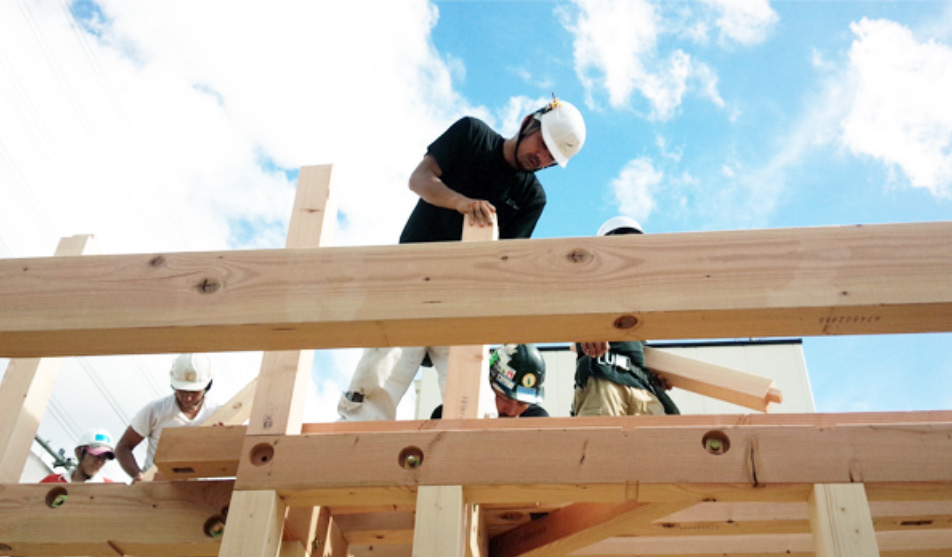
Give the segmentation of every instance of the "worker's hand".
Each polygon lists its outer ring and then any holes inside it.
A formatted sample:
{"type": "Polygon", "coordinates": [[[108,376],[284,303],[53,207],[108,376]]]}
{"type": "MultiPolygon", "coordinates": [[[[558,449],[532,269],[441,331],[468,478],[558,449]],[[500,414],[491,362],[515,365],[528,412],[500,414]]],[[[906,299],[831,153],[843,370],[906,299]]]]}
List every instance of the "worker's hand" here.
{"type": "Polygon", "coordinates": [[[609,342],[583,342],[579,344],[581,345],[584,354],[593,358],[597,358],[607,353],[609,349],[609,342]]]}
{"type": "Polygon", "coordinates": [[[145,481],[144,475],[142,471],[139,471],[132,479],[132,484],[140,482],[145,481]]]}
{"type": "Polygon", "coordinates": [[[488,226],[492,226],[495,219],[495,215],[496,211],[494,206],[486,200],[480,200],[466,198],[457,205],[457,211],[464,215],[468,223],[474,224],[481,227],[488,226]]]}
{"type": "Polygon", "coordinates": [[[665,377],[650,370],[649,370],[655,383],[666,391],[670,390],[673,388],[672,386],[665,377]]]}

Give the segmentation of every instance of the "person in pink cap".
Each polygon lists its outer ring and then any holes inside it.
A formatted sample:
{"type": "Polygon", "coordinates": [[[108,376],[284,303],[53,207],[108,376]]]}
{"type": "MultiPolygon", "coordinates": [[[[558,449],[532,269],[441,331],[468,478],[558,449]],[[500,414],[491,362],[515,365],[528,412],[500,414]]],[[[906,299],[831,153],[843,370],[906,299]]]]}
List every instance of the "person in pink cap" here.
{"type": "Polygon", "coordinates": [[[80,439],[74,450],[78,462],[74,470],[58,474],[54,473],[42,478],[41,483],[81,483],[85,482],[98,483],[115,483],[111,480],[97,475],[106,462],[115,458],[113,442],[111,437],[105,429],[94,429],[85,433],[80,439]]]}

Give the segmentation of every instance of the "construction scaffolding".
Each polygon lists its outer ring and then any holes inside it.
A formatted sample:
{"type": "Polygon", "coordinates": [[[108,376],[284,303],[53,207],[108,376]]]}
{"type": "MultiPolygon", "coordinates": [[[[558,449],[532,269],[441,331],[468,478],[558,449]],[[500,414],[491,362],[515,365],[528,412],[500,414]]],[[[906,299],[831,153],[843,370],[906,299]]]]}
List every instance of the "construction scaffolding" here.
{"type": "MultiPolygon", "coordinates": [[[[475,420],[485,343],[917,333],[952,330],[952,222],[492,242],[486,230],[468,229],[462,243],[339,248],[319,247],[334,214],[330,167],[302,167],[286,250],[89,256],[84,236],[63,240],[56,257],[0,260],[0,356],[13,358],[0,390],[0,556],[371,556],[730,555],[943,556],[952,554],[952,412],[690,416],[475,420]],[[16,483],[56,376],[55,356],[209,351],[265,350],[261,374],[213,420],[244,426],[165,429],[155,461],[164,480],[127,485],[20,485],[16,483]],[[302,424],[303,388],[316,348],[452,345],[443,421],[302,424]]],[[[768,385],[743,400],[766,406],[780,395],[768,385]]]]}

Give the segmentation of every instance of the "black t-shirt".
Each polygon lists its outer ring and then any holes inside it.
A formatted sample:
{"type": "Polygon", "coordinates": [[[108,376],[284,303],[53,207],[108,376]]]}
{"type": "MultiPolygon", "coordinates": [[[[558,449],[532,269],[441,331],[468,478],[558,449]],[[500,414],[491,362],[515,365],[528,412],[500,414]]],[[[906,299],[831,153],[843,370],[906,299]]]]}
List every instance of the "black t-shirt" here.
{"type": "MultiPolygon", "coordinates": [[[[500,239],[530,238],[546,202],[545,193],[535,174],[516,170],[507,163],[503,155],[504,138],[475,117],[464,117],[456,122],[429,146],[427,154],[434,157],[442,172],[441,179],[447,187],[468,197],[487,200],[496,208],[500,239]]],[[[400,238],[400,243],[460,241],[464,215],[454,210],[437,207],[420,199],[408,220],[400,238]]]]}
{"type": "MultiPolygon", "coordinates": [[[[527,417],[549,417],[548,413],[542,406],[531,404],[524,413],[519,416],[520,418],[527,417]]],[[[432,413],[430,419],[441,419],[442,415],[443,405],[439,405],[432,413]]]]}

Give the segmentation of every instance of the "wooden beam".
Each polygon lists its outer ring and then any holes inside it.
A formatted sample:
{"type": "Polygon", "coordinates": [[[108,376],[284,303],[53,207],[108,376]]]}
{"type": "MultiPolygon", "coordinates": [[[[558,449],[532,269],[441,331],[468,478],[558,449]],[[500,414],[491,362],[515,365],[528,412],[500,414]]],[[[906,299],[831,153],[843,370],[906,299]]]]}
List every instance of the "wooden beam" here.
{"type": "Polygon", "coordinates": [[[240,425],[250,418],[252,403],[257,385],[257,377],[250,380],[248,384],[237,393],[203,422],[201,426],[211,426],[219,424],[230,425],[240,425]]]}
{"type": "Polygon", "coordinates": [[[878,557],[879,553],[871,512],[862,484],[854,485],[822,485],[816,485],[809,500],[810,510],[810,520],[817,557],[878,557]]]}
{"type": "Polygon", "coordinates": [[[677,355],[664,350],[647,347],[644,350],[646,366],[667,380],[670,386],[686,390],[762,412],[766,412],[770,404],[782,402],[782,394],[771,379],[677,355]]]}
{"type": "MultiPolygon", "coordinates": [[[[675,555],[682,557],[791,557],[812,557],[816,555],[811,533],[795,534],[720,536],[643,537],[624,536],[606,539],[573,554],[588,557],[602,557],[628,555],[636,555],[640,557],[668,557],[675,555]]],[[[876,536],[883,557],[946,557],[952,544],[952,529],[926,531],[880,532],[876,536]]]]}
{"type": "Polygon", "coordinates": [[[761,485],[799,483],[952,482],[952,448],[947,441],[952,432],[952,423],[907,425],[848,425],[825,428],[802,426],[742,426],[712,430],[705,427],[645,427],[626,431],[603,428],[555,430],[534,423],[525,428],[460,431],[438,430],[417,432],[282,436],[259,436],[245,443],[244,456],[265,450],[272,454],[268,461],[252,468],[237,480],[239,488],[290,490],[302,488],[437,485],[454,485],[626,483],[712,483],[761,485]],[[407,470],[400,466],[400,455],[413,446],[422,453],[422,465],[407,470]],[[720,450],[705,449],[705,438],[719,439],[720,450]],[[507,467],[494,466],[498,454],[506,454],[507,467]],[[319,469],[309,465],[321,461],[319,469]],[[642,447],[653,447],[648,454],[642,447]]]}
{"type": "MultiPolygon", "coordinates": [[[[416,510],[416,525],[413,536],[413,554],[420,557],[464,557],[470,547],[471,521],[475,518],[478,524],[479,506],[466,503],[461,485],[421,487],[418,491],[416,510]]],[[[474,419],[480,417],[480,393],[483,382],[487,375],[484,369],[486,345],[450,346],[445,391],[443,398],[443,417],[447,419],[474,419]]],[[[462,231],[462,242],[493,241],[498,237],[498,229],[494,221],[490,227],[475,226],[467,218],[462,231]]],[[[477,552],[480,545],[476,543],[477,552]]]]}
{"type": "Polygon", "coordinates": [[[280,433],[285,434],[296,434],[300,432],[307,391],[307,382],[313,361],[313,350],[297,351],[265,352],[252,407],[247,434],[252,435],[280,433]]]}
{"type": "MultiPolygon", "coordinates": [[[[53,389],[62,361],[54,358],[29,358],[10,361],[0,384],[0,483],[14,483],[19,481],[53,389]]],[[[55,257],[75,256],[96,252],[94,239],[90,234],[61,238],[55,253],[55,257]]]]}
{"type": "MultiPolygon", "coordinates": [[[[306,387],[313,362],[313,350],[291,350],[264,353],[253,401],[247,434],[252,440],[256,435],[278,433],[287,435],[300,433],[307,391],[306,387]]],[[[286,244],[289,249],[319,247],[327,237],[326,232],[333,229],[333,220],[336,216],[336,207],[327,208],[328,202],[333,198],[332,171],[329,166],[301,168],[286,244]]],[[[233,494],[232,508],[241,516],[272,516],[271,506],[278,495],[273,492],[256,492],[255,497],[233,494]]],[[[292,522],[290,529],[295,530],[301,546],[309,551],[319,518],[319,508],[298,508],[288,512],[292,522]]],[[[221,555],[231,557],[229,551],[236,547],[229,538],[235,533],[226,531],[221,555]]],[[[255,466],[257,462],[244,460],[238,467],[238,478],[245,474],[244,469],[255,466]]],[[[281,501],[282,511],[277,517],[275,528],[284,529],[285,512],[281,501]]],[[[281,550],[281,557],[289,557],[290,550],[286,547],[281,550]]],[[[244,543],[241,536],[236,543],[244,543]]],[[[264,552],[270,553],[270,546],[264,552]]]]}
{"type": "Polygon", "coordinates": [[[524,557],[563,556],[610,537],[627,532],[635,525],[644,525],[690,506],[694,502],[658,503],[627,502],[619,505],[580,503],[564,508],[538,520],[530,522],[493,538],[490,542],[490,552],[495,557],[524,557]]]}
{"type": "Polygon", "coordinates": [[[235,490],[232,495],[225,532],[218,555],[225,557],[276,557],[281,547],[284,518],[286,506],[273,490],[249,490],[241,491],[235,490]]]}
{"type": "MultiPolygon", "coordinates": [[[[304,424],[301,432],[309,434],[330,434],[407,433],[429,431],[454,431],[526,429],[570,430],[590,428],[603,428],[625,431],[651,427],[674,427],[731,428],[745,426],[803,426],[819,428],[868,424],[909,424],[952,423],[952,411],[925,411],[921,412],[879,412],[827,414],[711,415],[606,417],[549,418],[543,422],[526,425],[525,421],[513,420],[495,420],[488,422],[465,420],[370,422],[344,422],[304,424]]],[[[201,477],[233,477],[237,471],[246,429],[242,426],[220,428],[176,428],[163,432],[164,443],[160,442],[155,459],[164,476],[171,479],[183,479],[201,477]]],[[[936,492],[933,485],[925,490],[930,493],[936,492]]]]}
{"type": "Polygon", "coordinates": [[[140,353],[230,350],[275,350],[361,346],[448,345],[524,342],[932,332],[952,330],[952,295],[946,280],[952,273],[952,222],[505,241],[299,250],[269,250],[0,260],[0,356],[31,357],[50,355],[140,353]]]}
{"type": "Polygon", "coordinates": [[[233,485],[232,481],[194,481],[187,484],[163,482],[124,484],[0,484],[0,545],[11,548],[3,555],[28,555],[35,556],[58,555],[117,555],[114,546],[129,554],[147,556],[204,556],[217,554],[220,539],[205,534],[206,523],[221,515],[229,500],[233,485]],[[47,505],[46,500],[62,492],[56,490],[65,490],[65,502],[54,508],[47,505]]]}

